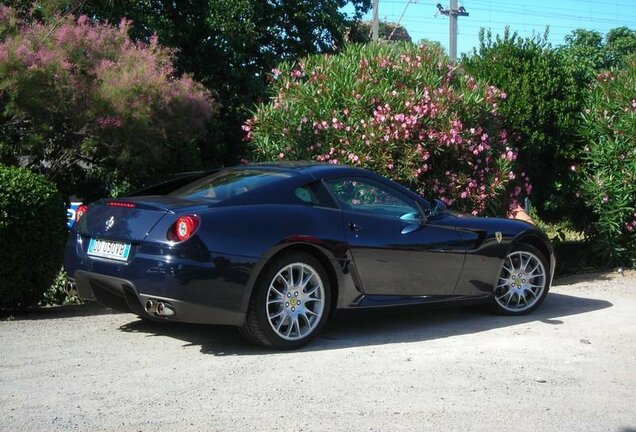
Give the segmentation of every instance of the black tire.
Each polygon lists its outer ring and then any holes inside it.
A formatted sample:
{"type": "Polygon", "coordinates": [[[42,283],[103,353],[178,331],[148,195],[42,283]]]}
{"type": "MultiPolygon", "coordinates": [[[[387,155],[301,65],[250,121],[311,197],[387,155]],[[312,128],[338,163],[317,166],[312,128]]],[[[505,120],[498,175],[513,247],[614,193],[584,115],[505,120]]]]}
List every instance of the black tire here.
{"type": "MultiPolygon", "coordinates": [[[[515,316],[525,315],[532,312],[540,306],[549,292],[551,271],[549,263],[543,253],[531,245],[521,243],[514,246],[508,253],[499,271],[497,282],[493,290],[493,296],[491,300],[491,307],[492,311],[500,315],[515,316]],[[510,272],[504,270],[508,258],[518,259],[516,254],[520,254],[527,257],[533,256],[543,265],[544,275],[541,279],[537,277],[528,278],[528,283],[534,282],[537,285],[543,285],[536,297],[525,296],[533,300],[529,306],[526,299],[526,306],[522,308],[523,304],[519,295],[512,294],[509,286],[498,287],[498,285],[506,275],[513,277],[510,272]],[[502,304],[506,300],[516,300],[520,306],[519,310],[515,310],[514,307],[506,307],[502,304]],[[500,297],[500,301],[496,300],[500,297]],[[506,292],[510,293],[507,296],[506,292]]],[[[527,276],[524,270],[522,277],[527,276]]],[[[522,279],[525,285],[526,279],[522,279]]],[[[535,295],[533,291],[531,294],[535,295]]]]}
{"type": "Polygon", "coordinates": [[[290,350],[297,349],[306,345],[318,335],[327,320],[330,309],[331,295],[328,276],[320,262],[313,256],[304,252],[295,251],[277,257],[267,265],[259,276],[253,290],[248,308],[244,325],[238,329],[242,336],[255,343],[271,348],[283,350],[290,350]],[[306,325],[312,329],[305,335],[298,335],[297,339],[291,340],[286,339],[278,334],[273,327],[268,316],[268,297],[270,293],[270,284],[274,284],[274,280],[279,273],[289,266],[302,264],[311,268],[316,274],[311,280],[318,284],[317,276],[322,287],[322,308],[321,315],[313,320],[312,325],[308,319],[306,325]]]}

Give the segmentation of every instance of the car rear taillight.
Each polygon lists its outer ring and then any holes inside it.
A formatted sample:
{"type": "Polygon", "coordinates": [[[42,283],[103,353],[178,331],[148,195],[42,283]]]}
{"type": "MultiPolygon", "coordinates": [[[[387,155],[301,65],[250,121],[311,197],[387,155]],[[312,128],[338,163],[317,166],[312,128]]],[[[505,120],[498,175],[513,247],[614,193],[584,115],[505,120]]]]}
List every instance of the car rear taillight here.
{"type": "Polygon", "coordinates": [[[80,205],[77,209],[75,213],[75,222],[78,222],[83,215],[88,211],[88,206],[86,205],[80,205]]]}
{"type": "Polygon", "coordinates": [[[196,230],[199,225],[199,217],[195,215],[186,215],[178,218],[176,222],[172,225],[167,234],[168,240],[175,241],[182,241],[186,240],[191,237],[196,230]]]}

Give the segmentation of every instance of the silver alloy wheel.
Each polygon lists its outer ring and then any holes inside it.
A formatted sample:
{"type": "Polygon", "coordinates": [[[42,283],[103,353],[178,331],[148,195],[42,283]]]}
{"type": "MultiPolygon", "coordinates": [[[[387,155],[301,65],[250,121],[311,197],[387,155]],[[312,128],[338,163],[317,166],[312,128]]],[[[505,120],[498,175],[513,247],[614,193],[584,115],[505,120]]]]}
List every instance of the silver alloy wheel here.
{"type": "Polygon", "coordinates": [[[307,264],[299,262],[286,265],[274,276],[268,288],[266,310],[269,323],[276,334],[283,339],[291,341],[302,339],[311,334],[318,325],[323,315],[325,294],[323,283],[317,271],[307,264]]]}
{"type": "Polygon", "coordinates": [[[541,260],[535,255],[526,251],[517,251],[509,253],[504,261],[495,290],[495,299],[498,305],[505,310],[512,312],[522,312],[532,307],[541,298],[547,284],[547,276],[545,267],[541,260]]]}

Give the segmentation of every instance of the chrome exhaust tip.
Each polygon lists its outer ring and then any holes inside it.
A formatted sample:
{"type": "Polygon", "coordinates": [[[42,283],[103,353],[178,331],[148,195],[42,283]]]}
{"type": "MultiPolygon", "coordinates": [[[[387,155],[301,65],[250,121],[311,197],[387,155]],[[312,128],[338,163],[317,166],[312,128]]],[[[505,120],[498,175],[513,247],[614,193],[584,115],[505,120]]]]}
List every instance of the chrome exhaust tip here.
{"type": "Polygon", "coordinates": [[[174,309],[168,305],[165,304],[161,302],[159,302],[156,307],[156,311],[157,315],[162,316],[173,316],[175,313],[174,309]]]}
{"type": "Polygon", "coordinates": [[[152,300],[148,300],[145,304],[145,309],[147,313],[154,313],[156,312],[157,306],[152,300]]]}
{"type": "Polygon", "coordinates": [[[66,294],[70,296],[77,295],[77,291],[75,283],[72,281],[68,281],[65,285],[64,289],[65,289],[66,294]]]}

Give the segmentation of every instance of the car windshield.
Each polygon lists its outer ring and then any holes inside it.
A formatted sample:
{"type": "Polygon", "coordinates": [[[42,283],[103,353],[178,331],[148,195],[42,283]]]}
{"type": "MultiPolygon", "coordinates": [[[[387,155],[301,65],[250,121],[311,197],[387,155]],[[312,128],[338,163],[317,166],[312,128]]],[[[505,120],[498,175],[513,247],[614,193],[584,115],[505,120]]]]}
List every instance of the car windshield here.
{"type": "Polygon", "coordinates": [[[280,180],[290,177],[289,174],[280,172],[264,170],[250,170],[222,171],[189,184],[167,195],[187,199],[201,199],[213,202],[219,202],[242,194],[249,191],[280,180]]]}

